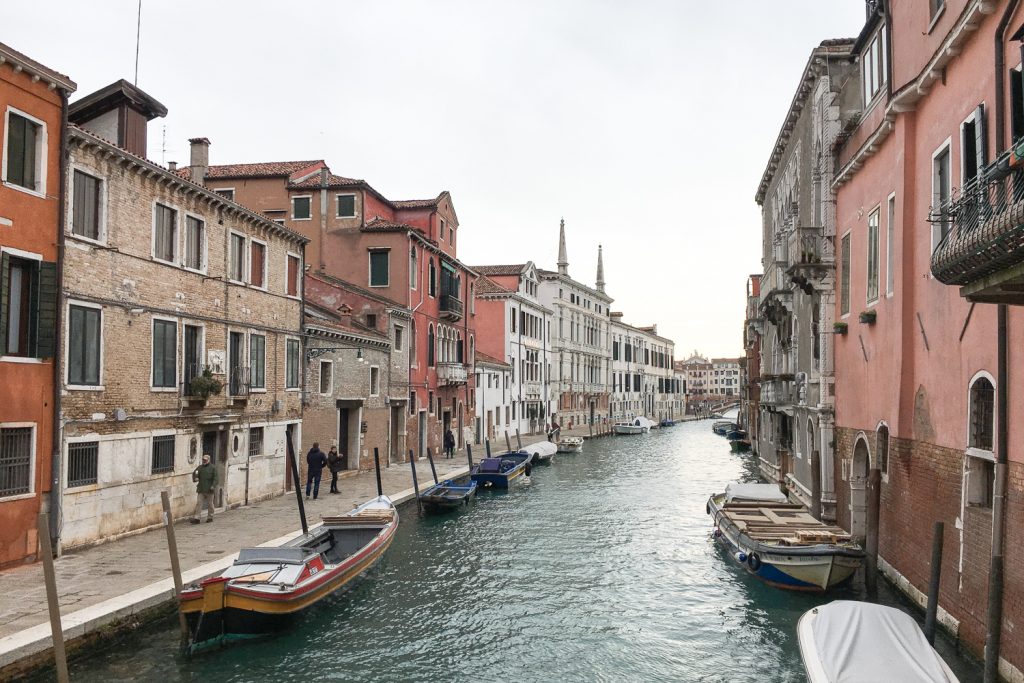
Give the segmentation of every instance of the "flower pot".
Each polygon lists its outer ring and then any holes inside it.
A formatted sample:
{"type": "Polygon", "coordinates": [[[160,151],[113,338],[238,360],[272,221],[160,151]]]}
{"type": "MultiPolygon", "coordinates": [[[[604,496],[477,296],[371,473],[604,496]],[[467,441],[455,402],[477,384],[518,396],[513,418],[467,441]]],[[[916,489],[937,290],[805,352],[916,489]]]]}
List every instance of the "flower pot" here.
{"type": "Polygon", "coordinates": [[[833,325],[833,332],[836,334],[844,335],[848,332],[848,327],[847,323],[843,322],[835,322],[833,325]]]}
{"type": "Polygon", "coordinates": [[[872,310],[868,310],[866,311],[862,311],[859,315],[859,321],[864,324],[868,324],[870,325],[876,322],[877,315],[876,311],[872,310]]]}

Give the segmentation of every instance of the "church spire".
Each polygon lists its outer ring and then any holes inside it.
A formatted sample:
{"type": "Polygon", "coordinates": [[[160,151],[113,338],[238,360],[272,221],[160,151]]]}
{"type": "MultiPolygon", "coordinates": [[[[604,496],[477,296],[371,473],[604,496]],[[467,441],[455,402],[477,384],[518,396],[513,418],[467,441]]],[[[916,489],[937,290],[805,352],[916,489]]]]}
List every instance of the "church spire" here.
{"type": "Polygon", "coordinates": [[[602,247],[599,243],[599,249],[597,266],[596,287],[599,292],[605,293],[605,285],[603,260],[602,247]]]}
{"type": "Polygon", "coordinates": [[[569,276],[567,271],[568,265],[566,244],[564,224],[564,218],[562,218],[560,225],[559,253],[558,256],[558,272],[560,275],[569,276]]]}

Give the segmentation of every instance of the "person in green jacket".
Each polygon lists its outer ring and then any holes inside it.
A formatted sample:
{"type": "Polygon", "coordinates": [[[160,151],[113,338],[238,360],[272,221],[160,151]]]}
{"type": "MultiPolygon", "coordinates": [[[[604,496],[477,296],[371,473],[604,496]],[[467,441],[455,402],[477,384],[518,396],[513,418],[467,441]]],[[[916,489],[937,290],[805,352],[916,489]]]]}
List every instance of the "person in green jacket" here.
{"type": "Polygon", "coordinates": [[[203,506],[208,509],[207,522],[212,522],[214,514],[214,492],[218,483],[218,474],[208,454],[203,454],[202,459],[202,464],[193,471],[192,476],[193,481],[197,483],[196,489],[198,497],[196,506],[191,520],[191,524],[200,524],[203,506]]]}

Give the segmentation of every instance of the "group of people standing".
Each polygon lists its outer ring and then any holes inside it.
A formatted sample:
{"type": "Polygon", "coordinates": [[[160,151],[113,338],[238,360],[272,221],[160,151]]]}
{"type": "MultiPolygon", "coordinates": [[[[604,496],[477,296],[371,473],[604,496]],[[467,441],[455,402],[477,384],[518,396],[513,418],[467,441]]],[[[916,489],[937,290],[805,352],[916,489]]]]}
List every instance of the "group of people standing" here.
{"type": "Polygon", "coordinates": [[[305,494],[307,501],[310,497],[311,493],[314,500],[318,498],[320,484],[324,468],[327,467],[331,474],[330,493],[335,494],[341,493],[338,487],[338,474],[346,468],[346,457],[339,453],[336,445],[331,446],[328,453],[324,454],[320,448],[318,442],[314,442],[306,457],[307,463],[307,478],[305,494]]]}

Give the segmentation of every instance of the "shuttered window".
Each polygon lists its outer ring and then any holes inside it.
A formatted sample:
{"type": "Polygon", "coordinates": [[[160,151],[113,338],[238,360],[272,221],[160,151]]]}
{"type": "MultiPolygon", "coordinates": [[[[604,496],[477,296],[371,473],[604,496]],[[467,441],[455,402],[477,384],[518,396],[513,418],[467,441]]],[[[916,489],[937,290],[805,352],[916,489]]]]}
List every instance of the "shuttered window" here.
{"type": "Polygon", "coordinates": [[[175,263],[177,236],[177,211],[161,204],[156,204],[154,210],[155,214],[154,221],[154,242],[153,251],[155,259],[175,263]]]}
{"type": "Polygon", "coordinates": [[[304,197],[293,197],[292,201],[293,207],[292,218],[299,220],[311,219],[311,199],[308,195],[304,197]]]}
{"type": "Polygon", "coordinates": [[[173,472],[174,468],[175,452],[175,435],[153,436],[152,443],[151,473],[156,474],[169,472],[173,472]]]}
{"type": "Polygon", "coordinates": [[[100,359],[102,310],[75,305],[70,305],[68,327],[68,383],[72,385],[97,386],[100,382],[100,359]]]}
{"type": "Polygon", "coordinates": [[[266,385],[265,382],[265,367],[266,337],[263,335],[251,334],[249,347],[250,351],[250,386],[254,389],[264,389],[266,385]]]}
{"type": "Polygon", "coordinates": [[[18,258],[3,252],[0,256],[0,355],[41,358],[53,358],[55,345],[56,299],[56,263],[18,258]]]}
{"type": "Polygon", "coordinates": [[[245,236],[232,233],[230,237],[229,272],[228,276],[232,280],[239,282],[244,282],[245,268],[245,236]]]}
{"type": "Polygon", "coordinates": [[[841,261],[840,265],[841,269],[840,278],[840,301],[841,315],[847,315],[850,311],[850,277],[851,255],[851,234],[846,234],[841,241],[841,261]]]}
{"type": "Polygon", "coordinates": [[[356,215],[355,204],[355,195],[337,195],[337,217],[353,217],[356,215]]]}
{"type": "Polygon", "coordinates": [[[0,428],[0,497],[19,495],[31,492],[31,467],[33,432],[33,427],[19,427],[15,428],[0,428]]]}
{"type": "Polygon", "coordinates": [[[298,296],[299,290],[298,282],[300,269],[300,261],[297,256],[287,255],[287,285],[286,294],[289,296],[298,296]]]}
{"type": "Polygon", "coordinates": [[[152,358],[153,375],[152,379],[154,388],[172,388],[176,386],[176,341],[177,323],[173,321],[159,320],[153,320],[152,358]]]}
{"type": "Polygon", "coordinates": [[[299,388],[299,341],[296,339],[288,339],[286,343],[286,388],[299,388]]]}
{"type": "Polygon", "coordinates": [[[370,273],[369,284],[373,287],[381,287],[388,286],[389,282],[389,251],[380,250],[378,251],[371,251],[369,256],[370,260],[370,273]]]}
{"type": "Polygon", "coordinates": [[[72,228],[73,234],[93,240],[100,240],[100,179],[77,170],[73,173],[73,205],[72,228]]]}
{"type": "Polygon", "coordinates": [[[257,287],[264,287],[264,281],[266,246],[253,240],[250,244],[250,278],[249,283],[257,287]]]}
{"type": "Polygon", "coordinates": [[[46,153],[41,154],[41,125],[8,110],[6,158],[6,182],[38,192],[44,191],[39,180],[41,175],[39,165],[46,153]]]}
{"type": "Polygon", "coordinates": [[[185,266],[194,270],[202,270],[204,267],[205,235],[205,224],[201,219],[191,216],[187,216],[185,223],[185,266]]]}

